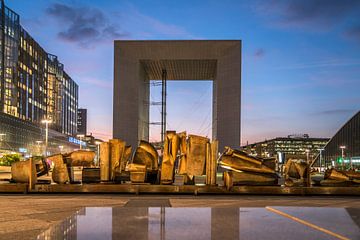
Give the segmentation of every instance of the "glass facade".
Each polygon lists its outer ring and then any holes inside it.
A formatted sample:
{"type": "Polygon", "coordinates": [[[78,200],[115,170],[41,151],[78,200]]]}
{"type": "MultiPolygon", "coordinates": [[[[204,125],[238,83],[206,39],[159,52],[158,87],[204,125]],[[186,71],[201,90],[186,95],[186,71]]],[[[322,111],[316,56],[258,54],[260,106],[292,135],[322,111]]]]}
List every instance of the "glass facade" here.
{"type": "MultiPolygon", "coordinates": [[[[41,154],[44,152],[45,132],[44,128],[31,123],[31,122],[17,118],[8,114],[0,113],[0,155],[2,151],[8,151],[21,152],[34,155],[35,154],[41,154]]],[[[79,144],[69,140],[71,138],[54,130],[49,129],[49,140],[48,151],[52,154],[60,151],[59,146],[62,146],[62,151],[66,152],[71,151],[74,149],[79,148],[79,144]]]]}
{"type": "Polygon", "coordinates": [[[46,52],[39,45],[25,30],[21,28],[20,31],[19,55],[17,65],[18,76],[19,102],[18,108],[19,118],[30,121],[39,125],[42,119],[46,118],[47,90],[46,68],[47,70],[46,61],[46,52]]]}
{"type": "Polygon", "coordinates": [[[342,164],[343,157],[345,164],[350,164],[350,160],[353,165],[360,165],[360,110],[347,122],[340,129],[331,139],[324,149],[323,153],[323,157],[325,161],[326,166],[342,164]],[[341,149],[342,145],[344,148],[343,150],[341,149]]]}
{"type": "Polygon", "coordinates": [[[18,108],[19,102],[18,102],[17,69],[18,50],[20,25],[19,22],[19,15],[3,5],[3,2],[1,2],[1,14],[0,18],[1,22],[1,44],[1,55],[0,60],[1,58],[1,75],[0,73],[1,79],[1,110],[6,113],[18,117],[18,108]]]}
{"type": "MultiPolygon", "coordinates": [[[[66,109],[63,109],[62,104],[63,92],[64,66],[58,60],[57,56],[48,53],[47,70],[47,84],[48,82],[47,89],[47,118],[52,120],[53,128],[61,132],[63,131],[62,116],[65,113],[66,109]]],[[[76,133],[72,133],[72,135],[76,133]]]]}
{"type": "Polygon", "coordinates": [[[63,127],[63,133],[70,135],[74,135],[77,131],[77,122],[78,100],[78,86],[66,72],[64,72],[63,83],[63,87],[64,89],[62,102],[63,110],[63,115],[62,119],[63,127]]]}
{"type": "Polygon", "coordinates": [[[1,64],[1,100],[1,108],[2,112],[39,125],[42,119],[48,119],[52,120],[51,129],[71,135],[76,135],[76,115],[78,100],[78,85],[64,72],[64,66],[55,55],[49,54],[35,41],[27,31],[20,26],[19,20],[19,16],[14,12],[5,6],[1,6],[2,10],[1,26],[3,31],[1,37],[1,64]]]}
{"type": "MultiPolygon", "coordinates": [[[[77,132],[78,86],[64,70],[64,65],[59,61],[57,56],[47,53],[20,24],[20,16],[8,8],[1,1],[0,22],[1,27],[0,42],[0,115],[5,114],[20,120],[20,122],[14,121],[14,125],[17,125],[18,130],[8,132],[10,142],[10,135],[16,134],[19,129],[20,125],[27,129],[27,124],[21,125],[24,121],[29,124],[33,124],[35,128],[41,129],[44,127],[40,120],[48,119],[52,122],[49,126],[50,129],[62,134],[74,136],[77,132]]],[[[3,125],[0,134],[5,134],[6,129],[3,128],[10,125],[0,122],[3,125]]],[[[33,142],[40,139],[37,137],[31,140],[33,142]]],[[[12,145],[18,145],[21,141],[17,143],[12,145]]],[[[28,142],[30,138],[26,138],[28,142]]]]}

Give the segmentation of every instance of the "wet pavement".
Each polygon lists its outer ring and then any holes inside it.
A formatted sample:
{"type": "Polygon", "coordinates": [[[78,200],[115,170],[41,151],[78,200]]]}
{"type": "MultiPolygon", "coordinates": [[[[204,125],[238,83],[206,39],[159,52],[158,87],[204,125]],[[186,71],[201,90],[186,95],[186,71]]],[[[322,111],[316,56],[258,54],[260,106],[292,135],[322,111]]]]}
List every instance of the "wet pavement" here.
{"type": "MultiPolygon", "coordinates": [[[[290,207],[294,209],[309,209],[315,213],[317,208],[334,213],[332,209],[345,209],[353,222],[358,225],[360,220],[360,197],[322,196],[277,196],[225,195],[203,195],[199,196],[183,195],[143,195],[107,194],[2,194],[0,197],[0,239],[19,239],[24,240],[33,239],[50,227],[53,227],[83,209],[93,207],[105,207],[111,213],[111,217],[107,214],[97,214],[97,219],[105,222],[112,218],[111,223],[95,225],[101,230],[109,227],[123,231],[121,227],[134,225],[139,218],[131,218],[134,209],[156,209],[167,209],[166,222],[171,225],[169,215],[175,208],[184,209],[180,214],[176,212],[175,216],[187,216],[186,209],[197,209],[208,208],[210,213],[217,217],[210,221],[220,220],[217,224],[225,231],[234,233],[237,239],[237,234],[244,239],[246,224],[256,220],[259,227],[262,223],[267,226],[266,234],[270,234],[270,231],[285,231],[282,225],[267,224],[275,216],[285,222],[294,221],[271,211],[265,207],[272,206],[290,207]],[[233,209],[239,209],[239,221],[230,221],[233,209]],[[263,222],[256,219],[255,211],[250,209],[261,209],[266,217],[260,218],[263,222]],[[128,215],[121,213],[126,217],[113,217],[113,212],[129,211],[128,215]],[[235,224],[241,230],[233,231],[235,224]],[[251,217],[255,219],[243,222],[251,217]],[[122,208],[131,210],[117,210],[122,208]],[[246,214],[251,210],[251,215],[246,214]],[[128,220],[124,220],[129,215],[128,220]],[[120,223],[120,227],[115,225],[120,223]]],[[[322,216],[322,218],[329,217],[329,223],[336,225],[341,219],[336,215],[322,216]]],[[[121,236],[121,232],[112,234],[113,230],[106,230],[111,232],[111,238],[102,237],[101,239],[116,239],[116,236],[121,236]]],[[[176,219],[172,221],[188,221],[195,222],[195,229],[197,220],[196,215],[194,219],[176,219]]],[[[147,224],[158,221],[157,217],[145,218],[147,224]]],[[[219,231],[211,230],[212,239],[217,239],[219,231]]],[[[262,232],[262,228],[257,228],[251,224],[252,229],[248,233],[257,230],[262,232]]],[[[87,218],[91,211],[86,209],[86,216],[81,214],[81,219],[87,218]]],[[[300,217],[307,221],[312,222],[306,218],[310,214],[302,210],[306,215],[300,217]]],[[[324,226],[329,229],[336,232],[332,227],[324,226]]],[[[82,225],[81,229],[86,229],[87,225],[82,225]]],[[[209,226],[215,230],[214,225],[209,226]]],[[[97,235],[93,233],[94,240],[97,235]]],[[[74,237],[66,239],[77,239],[74,237]]],[[[302,226],[302,223],[295,223],[302,226]]],[[[284,209],[280,210],[286,213],[284,209]]],[[[317,221],[315,217],[312,218],[317,221]]]]}
{"type": "Polygon", "coordinates": [[[285,207],[270,206],[263,208],[211,208],[207,207],[199,208],[144,207],[128,207],[87,207],[80,210],[60,223],[53,226],[39,235],[37,239],[143,239],[249,239],[274,239],[278,240],[285,239],[360,239],[360,229],[357,223],[359,211],[351,208],[285,207]]]}

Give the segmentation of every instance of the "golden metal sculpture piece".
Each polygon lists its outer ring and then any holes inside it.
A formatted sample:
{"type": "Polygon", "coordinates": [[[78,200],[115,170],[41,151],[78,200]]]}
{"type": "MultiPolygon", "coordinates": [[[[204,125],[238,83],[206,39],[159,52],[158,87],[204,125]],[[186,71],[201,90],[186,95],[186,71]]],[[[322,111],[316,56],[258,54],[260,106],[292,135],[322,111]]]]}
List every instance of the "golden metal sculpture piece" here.
{"type": "Polygon", "coordinates": [[[324,179],[328,179],[342,181],[347,181],[360,180],[360,173],[352,170],[347,171],[341,170],[331,169],[327,169],[329,170],[325,171],[324,179]]]}
{"type": "Polygon", "coordinates": [[[194,135],[189,135],[188,139],[187,156],[187,168],[186,170],[188,177],[192,180],[194,176],[198,176],[203,175],[205,166],[207,149],[207,144],[209,141],[209,139],[205,137],[194,135]]]}
{"type": "Polygon", "coordinates": [[[110,143],[108,142],[102,142],[100,145],[100,180],[103,181],[109,181],[110,179],[110,143]]]}
{"type": "Polygon", "coordinates": [[[170,184],[173,182],[174,174],[174,168],[175,162],[179,148],[180,144],[179,137],[176,133],[175,131],[167,131],[166,134],[164,142],[164,146],[162,163],[161,168],[161,184],[170,184]]]}
{"type": "Polygon", "coordinates": [[[136,150],[132,163],[137,164],[141,164],[146,166],[146,170],[151,171],[158,170],[158,159],[159,157],[157,152],[153,145],[146,141],[141,140],[139,145],[137,149],[136,150]]]}
{"type": "Polygon", "coordinates": [[[121,171],[125,171],[127,165],[131,160],[132,147],[129,145],[125,146],[125,148],[124,153],[123,160],[126,164],[123,165],[121,171]]]}
{"type": "Polygon", "coordinates": [[[12,180],[18,183],[36,183],[37,176],[36,175],[35,161],[31,160],[33,159],[27,159],[29,160],[14,162],[11,166],[11,170],[12,180]]]}
{"type": "Polygon", "coordinates": [[[270,167],[266,165],[270,162],[265,163],[262,159],[248,155],[248,154],[239,150],[235,150],[228,147],[226,147],[223,153],[220,158],[220,166],[231,171],[229,171],[224,173],[224,182],[225,186],[229,189],[234,185],[272,185],[277,184],[278,177],[274,169],[270,163],[270,167]]]}
{"type": "Polygon", "coordinates": [[[49,164],[46,162],[45,158],[44,158],[40,156],[36,156],[31,158],[34,162],[35,164],[37,178],[38,177],[42,176],[48,173],[50,168],[49,164]]]}
{"type": "Polygon", "coordinates": [[[218,146],[218,142],[219,141],[215,140],[210,143],[208,142],[206,146],[206,184],[209,185],[215,185],[216,183],[217,162],[218,146]]]}
{"type": "Polygon", "coordinates": [[[52,180],[57,183],[62,184],[66,183],[70,181],[69,172],[68,174],[67,166],[64,162],[63,155],[61,154],[57,154],[46,158],[49,160],[52,162],[53,162],[54,166],[52,173],[52,180]]]}
{"type": "Polygon", "coordinates": [[[93,165],[94,165],[94,161],[96,153],[94,151],[82,150],[78,150],[67,154],[64,154],[63,157],[66,158],[67,162],[70,166],[78,166],[89,167],[93,165]]]}
{"type": "Polygon", "coordinates": [[[309,169],[308,163],[305,160],[299,159],[288,159],[285,165],[284,176],[285,174],[285,186],[289,186],[306,185],[304,184],[310,181],[310,179],[308,179],[309,175],[308,173],[309,169]]]}
{"type": "Polygon", "coordinates": [[[224,185],[228,188],[226,189],[231,189],[232,186],[245,185],[272,185],[277,184],[278,180],[278,176],[275,174],[262,173],[248,172],[243,172],[229,171],[224,173],[224,185]]]}
{"type": "Polygon", "coordinates": [[[275,170],[265,166],[261,159],[254,157],[251,156],[241,151],[232,149],[228,147],[226,147],[224,152],[221,157],[220,162],[219,164],[224,168],[226,169],[238,171],[245,171],[261,173],[275,173],[275,170]]]}
{"type": "Polygon", "coordinates": [[[100,177],[101,181],[114,181],[118,175],[119,177],[123,170],[124,171],[128,160],[131,154],[131,146],[126,147],[126,142],[119,139],[112,139],[107,142],[102,142],[100,145],[100,177]]]}
{"type": "Polygon", "coordinates": [[[132,163],[128,165],[128,167],[130,174],[130,179],[132,183],[144,183],[146,179],[146,165],[142,164],[140,164],[132,163]]]}
{"type": "Polygon", "coordinates": [[[186,171],[187,165],[187,154],[186,156],[187,148],[187,137],[186,132],[180,132],[182,133],[178,133],[179,140],[180,142],[179,146],[180,154],[178,170],[178,174],[179,174],[183,175],[187,173],[186,171]]]}
{"type": "Polygon", "coordinates": [[[122,166],[126,164],[127,163],[123,163],[123,158],[125,150],[126,143],[123,141],[119,139],[111,139],[110,141],[109,139],[110,147],[110,167],[111,165],[110,174],[110,180],[115,180],[116,175],[120,175],[122,168],[122,166]]]}

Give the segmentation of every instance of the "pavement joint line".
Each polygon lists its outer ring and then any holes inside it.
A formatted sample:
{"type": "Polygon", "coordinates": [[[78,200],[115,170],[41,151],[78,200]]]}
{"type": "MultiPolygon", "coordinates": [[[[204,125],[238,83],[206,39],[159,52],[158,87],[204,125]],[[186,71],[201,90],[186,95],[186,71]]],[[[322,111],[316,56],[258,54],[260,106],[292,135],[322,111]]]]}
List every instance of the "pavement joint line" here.
{"type": "Polygon", "coordinates": [[[268,206],[264,208],[272,212],[284,217],[288,218],[299,223],[303,224],[316,230],[320,231],[337,238],[343,240],[350,240],[350,239],[341,235],[324,228],[321,227],[309,222],[296,217],[281,211],[268,206]]]}

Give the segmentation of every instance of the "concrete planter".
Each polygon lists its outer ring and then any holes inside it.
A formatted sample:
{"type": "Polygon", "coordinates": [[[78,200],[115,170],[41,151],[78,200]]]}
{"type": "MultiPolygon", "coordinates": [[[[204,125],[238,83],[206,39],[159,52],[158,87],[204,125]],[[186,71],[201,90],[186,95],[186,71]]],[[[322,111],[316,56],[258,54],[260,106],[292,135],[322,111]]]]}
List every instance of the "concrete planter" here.
{"type": "Polygon", "coordinates": [[[0,166],[0,172],[9,172],[10,174],[11,170],[11,166],[0,166]]]}

